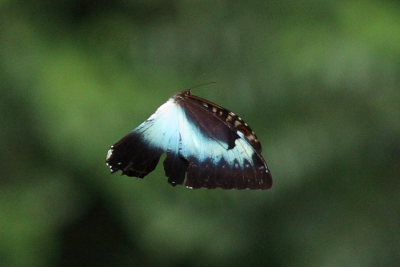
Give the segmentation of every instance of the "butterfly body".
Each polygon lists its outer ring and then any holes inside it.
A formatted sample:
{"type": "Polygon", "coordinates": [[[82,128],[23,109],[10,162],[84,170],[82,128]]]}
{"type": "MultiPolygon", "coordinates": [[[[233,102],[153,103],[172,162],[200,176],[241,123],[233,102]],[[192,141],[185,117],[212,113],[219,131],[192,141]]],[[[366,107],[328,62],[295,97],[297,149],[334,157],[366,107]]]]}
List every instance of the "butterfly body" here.
{"type": "Polygon", "coordinates": [[[140,125],[109,149],[106,162],[113,173],[121,169],[123,174],[142,178],[155,168],[162,154],[166,152],[167,156],[164,162],[164,169],[169,182],[173,185],[184,184],[191,188],[204,188],[247,189],[269,189],[272,184],[272,178],[264,159],[261,154],[261,146],[254,132],[240,117],[220,106],[209,101],[193,95],[187,90],[176,94],[158,108],[156,112],[140,125]]]}

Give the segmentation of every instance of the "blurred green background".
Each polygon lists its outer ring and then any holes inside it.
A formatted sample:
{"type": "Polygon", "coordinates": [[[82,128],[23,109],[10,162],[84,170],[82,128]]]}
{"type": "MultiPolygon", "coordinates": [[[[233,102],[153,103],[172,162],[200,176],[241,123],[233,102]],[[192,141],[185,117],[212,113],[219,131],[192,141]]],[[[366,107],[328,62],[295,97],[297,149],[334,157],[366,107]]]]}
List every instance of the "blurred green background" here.
{"type": "Polygon", "coordinates": [[[0,4],[0,143],[0,266],[319,266],[400,266],[400,1],[285,1],[165,1],[97,0],[29,1],[2,0],[0,4]],[[195,93],[238,113],[255,129],[263,145],[263,152],[274,177],[273,189],[266,191],[191,190],[168,185],[161,165],[143,180],[111,174],[104,163],[108,147],[143,121],[175,92],[211,80],[218,84],[195,89],[195,93]]]}

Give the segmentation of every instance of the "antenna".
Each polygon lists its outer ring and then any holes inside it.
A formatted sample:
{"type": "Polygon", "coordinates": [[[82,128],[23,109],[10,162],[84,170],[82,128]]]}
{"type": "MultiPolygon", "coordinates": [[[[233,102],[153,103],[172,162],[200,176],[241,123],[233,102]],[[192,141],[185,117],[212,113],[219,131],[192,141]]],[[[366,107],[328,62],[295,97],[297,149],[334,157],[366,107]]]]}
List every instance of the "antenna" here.
{"type": "Polygon", "coordinates": [[[192,89],[201,87],[206,86],[212,84],[216,84],[216,83],[215,81],[211,81],[213,82],[202,83],[192,87],[186,90],[190,93],[191,93],[191,91],[192,89]]]}

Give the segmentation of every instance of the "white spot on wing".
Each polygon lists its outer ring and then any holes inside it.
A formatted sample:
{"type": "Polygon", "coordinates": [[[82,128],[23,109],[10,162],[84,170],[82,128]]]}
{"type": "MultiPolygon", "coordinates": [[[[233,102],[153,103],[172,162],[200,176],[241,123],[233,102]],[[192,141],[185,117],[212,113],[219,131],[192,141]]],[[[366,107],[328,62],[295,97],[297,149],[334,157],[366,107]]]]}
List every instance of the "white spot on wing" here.
{"type": "Polygon", "coordinates": [[[109,149],[107,153],[106,160],[109,160],[112,155],[113,151],[112,147],[111,149],[109,149]]]}

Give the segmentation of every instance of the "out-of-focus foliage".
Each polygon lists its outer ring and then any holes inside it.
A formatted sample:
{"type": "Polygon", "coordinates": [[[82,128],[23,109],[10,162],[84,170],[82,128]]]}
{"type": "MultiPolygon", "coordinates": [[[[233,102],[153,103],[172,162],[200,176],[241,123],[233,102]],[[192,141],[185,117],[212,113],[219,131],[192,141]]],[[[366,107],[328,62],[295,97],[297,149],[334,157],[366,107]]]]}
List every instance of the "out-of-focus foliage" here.
{"type": "Polygon", "coordinates": [[[206,1],[107,1],[103,0],[25,1],[0,1],[0,168],[0,266],[7,266],[266,266],[399,266],[400,260],[400,1],[206,1]],[[184,88],[215,80],[218,85],[195,89],[197,94],[216,102],[242,115],[262,140],[264,153],[274,176],[274,187],[268,191],[189,190],[183,187],[172,188],[166,181],[161,164],[144,180],[110,174],[104,162],[108,147],[145,119],[172,94],[184,88]]]}

